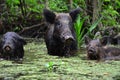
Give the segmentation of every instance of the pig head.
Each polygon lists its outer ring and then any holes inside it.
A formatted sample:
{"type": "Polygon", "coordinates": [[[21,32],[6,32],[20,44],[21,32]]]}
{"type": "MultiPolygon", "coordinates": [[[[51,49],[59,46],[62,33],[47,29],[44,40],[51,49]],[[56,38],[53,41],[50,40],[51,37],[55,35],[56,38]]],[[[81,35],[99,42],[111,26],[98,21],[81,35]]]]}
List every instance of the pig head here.
{"type": "Polygon", "coordinates": [[[103,47],[104,46],[107,44],[107,41],[103,39],[96,39],[92,40],[87,36],[85,36],[85,42],[87,51],[87,55],[88,59],[93,60],[99,60],[105,57],[106,55],[106,53],[103,47]]]}
{"type": "Polygon", "coordinates": [[[120,60],[120,49],[115,47],[111,47],[106,45],[107,44],[107,40],[103,39],[105,38],[100,39],[96,39],[92,40],[88,37],[85,37],[85,42],[87,51],[87,55],[88,59],[93,60],[120,60]]]}
{"type": "Polygon", "coordinates": [[[23,46],[24,45],[26,44],[26,41],[20,36],[14,32],[8,32],[4,34],[1,40],[1,44],[2,54],[4,58],[9,59],[7,58],[11,59],[18,58],[23,58],[24,53],[23,46]]]}
{"type": "Polygon", "coordinates": [[[67,13],[55,13],[46,9],[44,9],[44,16],[46,20],[46,21],[48,24],[48,28],[45,36],[45,40],[48,51],[48,54],[56,55],[61,56],[65,56],[70,55],[70,52],[74,51],[72,50],[77,50],[77,45],[75,31],[73,26],[73,22],[74,23],[76,18],[80,11],[79,7],[78,9],[72,10],[71,12],[67,13]]]}

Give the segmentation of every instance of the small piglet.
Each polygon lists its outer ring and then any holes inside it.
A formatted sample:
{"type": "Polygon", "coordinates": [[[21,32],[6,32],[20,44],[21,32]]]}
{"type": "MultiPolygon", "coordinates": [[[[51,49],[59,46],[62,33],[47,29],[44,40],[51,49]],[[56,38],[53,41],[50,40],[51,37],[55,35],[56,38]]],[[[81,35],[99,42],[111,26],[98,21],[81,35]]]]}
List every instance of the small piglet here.
{"type": "Polygon", "coordinates": [[[70,56],[74,54],[74,53],[77,49],[77,43],[76,36],[75,32],[74,27],[73,25],[77,17],[77,16],[80,12],[80,8],[76,8],[78,9],[73,10],[68,13],[55,13],[47,9],[44,9],[43,14],[44,12],[44,16],[46,20],[48,28],[45,35],[45,41],[48,52],[48,54],[52,55],[63,56],[69,57],[70,56]]]}
{"type": "Polygon", "coordinates": [[[24,52],[23,45],[27,44],[26,43],[26,41],[20,36],[16,33],[14,32],[8,32],[4,34],[2,38],[0,43],[1,51],[1,58],[9,60],[17,60],[22,59],[24,55],[24,52]]]}
{"type": "Polygon", "coordinates": [[[91,60],[104,60],[102,61],[107,60],[120,60],[120,49],[118,48],[113,47],[109,47],[105,44],[107,44],[107,41],[103,39],[98,39],[92,40],[88,37],[85,37],[85,41],[87,52],[87,58],[91,60]]]}

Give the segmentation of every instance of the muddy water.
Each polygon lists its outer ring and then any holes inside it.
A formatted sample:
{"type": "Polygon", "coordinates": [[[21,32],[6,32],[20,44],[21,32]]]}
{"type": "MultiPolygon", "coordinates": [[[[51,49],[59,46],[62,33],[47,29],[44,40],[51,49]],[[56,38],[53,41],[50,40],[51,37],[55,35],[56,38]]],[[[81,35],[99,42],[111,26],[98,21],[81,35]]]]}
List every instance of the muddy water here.
{"type": "Polygon", "coordinates": [[[120,78],[120,62],[118,61],[113,61],[101,62],[86,60],[86,53],[85,49],[82,49],[77,52],[77,56],[72,57],[68,58],[61,57],[55,56],[51,56],[47,54],[47,52],[46,47],[44,42],[36,41],[38,42],[30,42],[24,47],[25,51],[25,55],[23,61],[11,61],[1,60],[0,63],[0,80],[119,80],[120,78]]]}

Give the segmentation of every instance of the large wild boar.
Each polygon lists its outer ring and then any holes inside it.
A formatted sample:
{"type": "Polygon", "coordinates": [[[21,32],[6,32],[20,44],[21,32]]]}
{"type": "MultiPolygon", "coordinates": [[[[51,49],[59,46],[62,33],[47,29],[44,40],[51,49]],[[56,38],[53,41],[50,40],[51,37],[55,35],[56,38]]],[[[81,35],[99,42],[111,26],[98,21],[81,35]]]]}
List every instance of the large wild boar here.
{"type": "Polygon", "coordinates": [[[44,10],[44,16],[46,20],[48,27],[48,28],[45,35],[45,40],[48,52],[48,54],[53,55],[62,56],[66,56],[66,57],[71,55],[73,54],[76,49],[77,51],[77,45],[75,31],[73,26],[73,22],[74,23],[76,18],[80,11],[80,8],[77,8],[77,9],[70,11],[72,12],[66,13],[55,13],[49,10],[45,9],[44,10]]]}
{"type": "Polygon", "coordinates": [[[8,32],[4,34],[2,38],[0,43],[1,47],[1,54],[3,59],[16,60],[22,59],[24,55],[24,52],[23,45],[27,44],[26,43],[26,41],[20,36],[16,33],[14,32],[8,32]]]}
{"type": "Polygon", "coordinates": [[[85,42],[87,51],[87,55],[88,59],[93,60],[120,60],[120,49],[118,48],[113,47],[109,47],[105,44],[107,44],[107,41],[103,39],[98,39],[92,40],[88,37],[85,37],[85,42]]]}

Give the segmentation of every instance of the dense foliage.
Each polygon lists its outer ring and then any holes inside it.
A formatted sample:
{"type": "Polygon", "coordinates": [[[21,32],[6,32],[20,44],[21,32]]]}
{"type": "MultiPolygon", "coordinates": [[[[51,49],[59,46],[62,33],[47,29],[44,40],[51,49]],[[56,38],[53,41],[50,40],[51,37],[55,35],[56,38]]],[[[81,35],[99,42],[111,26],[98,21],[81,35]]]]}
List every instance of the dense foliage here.
{"type": "Polygon", "coordinates": [[[120,17],[120,1],[118,0],[113,0],[115,1],[111,0],[104,0],[103,4],[102,5],[102,14],[104,17],[104,19],[102,21],[105,26],[110,26],[119,25],[120,24],[119,21],[118,17],[120,17]]]}
{"type": "Polygon", "coordinates": [[[39,24],[39,23],[43,22],[43,12],[42,12],[44,8],[47,8],[55,12],[67,12],[74,8],[81,7],[82,9],[81,14],[80,12],[80,17],[77,18],[80,19],[76,21],[75,26],[76,27],[80,28],[79,31],[77,31],[76,32],[78,34],[77,37],[79,36],[81,38],[77,40],[80,41],[81,41],[82,37],[85,35],[86,29],[88,33],[90,28],[93,24],[95,24],[102,16],[102,18],[99,23],[97,23],[95,28],[93,29],[91,33],[94,35],[94,34],[97,28],[97,30],[103,29],[106,27],[111,26],[115,26],[120,27],[120,1],[118,0],[82,0],[1,0],[0,4],[1,4],[0,8],[3,10],[0,10],[0,24],[1,22],[0,26],[2,26],[2,28],[0,28],[0,32],[6,33],[4,32],[9,31],[14,31],[18,32],[19,31],[24,30],[25,27],[29,27],[33,25],[39,24]],[[1,30],[3,27],[3,31],[1,30]],[[96,6],[97,5],[99,6],[96,6]]]}
{"type": "MultiPolygon", "coordinates": [[[[31,25],[30,23],[26,24],[25,20],[41,20],[42,18],[42,11],[44,7],[45,9],[46,4],[44,3],[48,3],[47,5],[49,9],[50,9],[57,12],[65,12],[69,11],[69,7],[70,5],[69,1],[67,0],[5,0],[3,4],[5,4],[3,10],[3,12],[1,14],[1,19],[6,21],[9,24],[13,23],[15,20],[15,26],[13,27],[18,27],[21,25],[17,25],[17,24],[16,20],[17,21],[22,19],[22,21],[20,21],[22,25],[22,27],[28,26],[30,26],[27,24],[29,24],[31,25]]],[[[99,18],[101,16],[105,17],[102,20],[103,27],[104,26],[112,26],[119,25],[119,23],[120,19],[117,17],[120,17],[120,1],[118,0],[101,0],[101,10],[99,18]]],[[[88,0],[73,0],[72,4],[72,8],[81,7],[84,11],[84,12],[89,10],[86,10],[86,6],[87,6],[85,2],[88,0]]],[[[10,26],[12,27],[14,26],[10,26]]]]}

